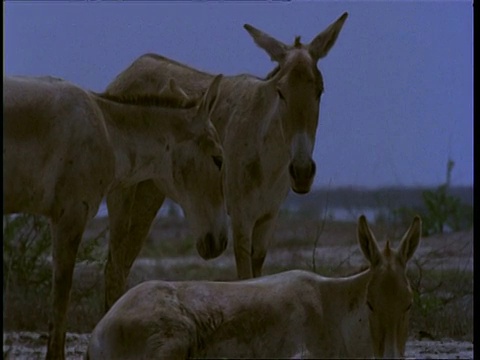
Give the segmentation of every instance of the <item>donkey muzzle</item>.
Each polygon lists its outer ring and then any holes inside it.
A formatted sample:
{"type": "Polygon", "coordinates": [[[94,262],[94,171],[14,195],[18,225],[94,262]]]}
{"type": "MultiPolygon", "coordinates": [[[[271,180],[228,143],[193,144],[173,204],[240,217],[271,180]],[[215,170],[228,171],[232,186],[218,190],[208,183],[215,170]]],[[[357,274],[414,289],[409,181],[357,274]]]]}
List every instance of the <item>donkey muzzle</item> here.
{"type": "Polygon", "coordinates": [[[316,166],[315,162],[311,158],[309,160],[300,164],[296,164],[293,160],[289,166],[289,171],[291,182],[291,187],[293,191],[299,194],[304,194],[309,192],[314,179],[316,170],[316,166]]]}
{"type": "Polygon", "coordinates": [[[225,250],[227,246],[228,241],[228,237],[225,233],[221,233],[217,238],[210,232],[203,237],[198,239],[196,243],[197,250],[199,254],[203,259],[207,260],[215,258],[222,254],[225,250]]]}

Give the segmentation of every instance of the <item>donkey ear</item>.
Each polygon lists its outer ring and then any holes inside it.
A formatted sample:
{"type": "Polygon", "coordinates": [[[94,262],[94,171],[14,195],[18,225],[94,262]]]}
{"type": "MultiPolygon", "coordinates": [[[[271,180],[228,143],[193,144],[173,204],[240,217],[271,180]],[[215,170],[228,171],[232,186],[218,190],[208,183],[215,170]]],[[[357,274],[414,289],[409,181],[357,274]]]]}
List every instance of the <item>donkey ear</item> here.
{"type": "Polygon", "coordinates": [[[170,78],[169,83],[168,85],[171,93],[173,95],[179,99],[180,99],[186,103],[186,102],[190,101],[190,98],[185,92],[176,82],[173,78],[170,78]]]}
{"type": "Polygon", "coordinates": [[[308,49],[312,58],[316,61],[326,56],[335,43],[338,36],[342,28],[344,23],[348,16],[348,12],[345,12],[333,23],[322,32],[315,37],[308,46],[308,49]]]}
{"type": "Polygon", "coordinates": [[[245,24],[244,27],[249,33],[252,37],[257,45],[258,46],[266,51],[270,56],[272,61],[281,62],[284,58],[288,48],[288,46],[278,40],[248,24],[245,24]]]}
{"type": "Polygon", "coordinates": [[[177,87],[175,80],[172,78],[170,78],[168,83],[168,87],[171,92],[174,93],[176,91],[177,87]]]}
{"type": "Polygon", "coordinates": [[[218,74],[212,81],[203,97],[200,107],[200,109],[204,110],[209,114],[210,114],[213,108],[217,98],[220,83],[223,76],[222,74],[218,74]]]}
{"type": "Polygon", "coordinates": [[[368,225],[365,215],[361,215],[358,221],[357,234],[359,243],[362,251],[367,260],[369,261],[372,267],[376,266],[380,263],[381,255],[376,239],[368,225]]]}
{"type": "Polygon", "coordinates": [[[422,224],[420,216],[416,215],[412,223],[407,231],[403,237],[399,246],[398,255],[401,261],[405,264],[410,260],[417,248],[419,244],[422,230],[422,224]]]}

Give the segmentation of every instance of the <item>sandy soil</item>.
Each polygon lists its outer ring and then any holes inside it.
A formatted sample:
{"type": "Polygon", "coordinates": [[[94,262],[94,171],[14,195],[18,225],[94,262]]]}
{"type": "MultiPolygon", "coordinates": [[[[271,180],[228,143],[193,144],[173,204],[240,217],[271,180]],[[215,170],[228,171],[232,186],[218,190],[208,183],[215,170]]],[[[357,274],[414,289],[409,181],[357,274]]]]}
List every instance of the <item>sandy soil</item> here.
{"type": "MultiPolygon", "coordinates": [[[[473,344],[469,342],[456,341],[449,339],[438,341],[426,341],[412,340],[407,342],[406,357],[409,359],[473,359],[473,344]]],[[[20,333],[4,333],[4,339],[3,352],[8,355],[3,359],[44,359],[46,348],[47,335],[27,332],[20,333]]],[[[89,334],[69,334],[67,336],[67,359],[72,360],[82,359],[88,343],[89,334]]]]}

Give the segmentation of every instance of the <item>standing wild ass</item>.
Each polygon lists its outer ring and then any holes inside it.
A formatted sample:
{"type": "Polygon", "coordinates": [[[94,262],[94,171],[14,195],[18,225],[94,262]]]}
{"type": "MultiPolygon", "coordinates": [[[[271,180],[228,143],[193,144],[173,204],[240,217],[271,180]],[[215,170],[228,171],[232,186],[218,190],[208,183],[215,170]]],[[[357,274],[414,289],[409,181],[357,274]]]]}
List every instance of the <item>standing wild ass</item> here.
{"type": "MultiPolygon", "coordinates": [[[[51,223],[53,264],[52,301],[47,358],[64,359],[66,318],[76,254],[87,221],[96,214],[101,201],[111,189],[127,187],[152,178],[162,191],[182,205],[198,240],[197,246],[225,249],[227,241],[227,219],[221,187],[221,164],[223,153],[216,131],[209,118],[218,90],[221,74],[213,81],[201,102],[191,102],[180,106],[157,96],[130,98],[105,96],[86,91],[66,81],[49,77],[38,78],[18,77],[4,77],[4,179],[3,183],[4,213],[28,212],[47,216],[51,223]],[[185,141],[194,151],[187,154],[173,153],[174,144],[185,141]],[[204,190],[207,183],[216,185],[216,189],[204,190]]],[[[108,211],[115,211],[115,206],[122,207],[122,202],[114,205],[110,202],[108,211]]],[[[135,214],[135,207],[127,209],[135,214]]]]}
{"type": "Polygon", "coordinates": [[[370,264],[369,269],[349,277],[339,278],[327,278],[311,272],[295,270],[259,278],[233,282],[186,281],[182,282],[149,281],[132,288],[119,299],[96,326],[91,336],[87,357],[91,360],[106,359],[181,359],[202,357],[215,358],[285,358],[296,356],[319,358],[364,358],[380,357],[395,358],[403,356],[408,333],[408,316],[413,301],[412,293],[406,273],[406,266],[419,244],[421,231],[421,219],[416,216],[397,249],[391,249],[388,241],[383,253],[379,248],[376,240],[363,214],[358,221],[358,241],[364,255],[370,264]]]}
{"type": "MultiPolygon", "coordinates": [[[[258,46],[265,50],[278,65],[264,80],[248,75],[228,76],[223,78],[219,90],[219,98],[213,110],[211,118],[221,138],[225,154],[224,184],[227,207],[232,223],[237,271],[239,278],[260,277],[267,250],[280,207],[290,188],[299,193],[308,193],[314,177],[316,166],[312,158],[318,121],[320,98],[324,88],[321,74],[317,67],[318,60],[326,56],[334,44],[347,17],[345,13],[307,44],[302,44],[298,36],[291,47],[249,25],[244,26],[258,46]]],[[[153,94],[159,91],[170,78],[174,78],[188,96],[197,96],[204,92],[214,75],[199,71],[185,65],[155,54],[142,55],[111,83],[105,91],[110,94],[131,94],[146,93],[153,94]]],[[[124,224],[120,230],[112,229],[110,241],[112,245],[126,249],[135,248],[147,234],[156,212],[162,204],[164,197],[148,180],[131,189],[121,188],[110,194],[125,204],[125,208],[134,207],[138,210],[137,214],[116,212],[115,223],[124,224]]],[[[114,289],[125,285],[129,259],[111,256],[107,259],[106,288],[107,308],[122,294],[114,289]],[[123,277],[114,276],[110,268],[120,268],[125,270],[123,277]]],[[[199,254],[206,259],[218,254],[209,252],[199,254]]],[[[135,257],[134,251],[125,250],[125,254],[135,257]]]]}

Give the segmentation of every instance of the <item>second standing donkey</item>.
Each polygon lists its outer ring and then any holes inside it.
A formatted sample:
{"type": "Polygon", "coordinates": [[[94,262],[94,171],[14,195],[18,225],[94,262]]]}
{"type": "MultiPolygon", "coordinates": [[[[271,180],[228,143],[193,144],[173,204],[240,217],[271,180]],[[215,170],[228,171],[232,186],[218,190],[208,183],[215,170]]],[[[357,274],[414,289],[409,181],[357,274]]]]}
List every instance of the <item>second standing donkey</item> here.
{"type": "MultiPolygon", "coordinates": [[[[297,36],[293,45],[288,45],[249,25],[244,26],[254,40],[278,65],[264,80],[250,75],[227,76],[223,78],[220,86],[218,99],[211,118],[220,136],[224,149],[224,186],[228,212],[231,218],[238,278],[260,277],[262,268],[280,207],[290,188],[297,193],[309,192],[315,173],[316,165],[312,158],[318,122],[320,99],[324,88],[322,76],[317,66],[318,60],[326,56],[335,43],[347,17],[345,13],[307,44],[303,44],[297,36]]],[[[205,91],[214,75],[197,70],[159,55],[147,54],[136,60],[111,83],[105,91],[110,94],[157,93],[165,84],[172,77],[189,96],[197,96],[205,91]]],[[[116,214],[120,222],[130,224],[129,228],[111,239],[111,245],[134,248],[135,243],[142,242],[155,215],[153,211],[149,213],[138,214],[143,220],[143,227],[133,222],[130,214],[125,212],[116,214]]],[[[137,185],[142,188],[141,195],[129,196],[129,190],[120,190],[111,195],[124,199],[141,211],[142,205],[147,201],[152,205],[152,197],[159,192],[150,181],[137,185]]],[[[115,278],[106,273],[106,290],[111,304],[122,294],[111,292],[113,283],[124,284],[126,279],[115,278]]],[[[163,200],[162,195],[155,195],[158,200],[154,207],[159,209],[163,200]]],[[[213,257],[219,253],[208,252],[200,255],[206,259],[213,257]]],[[[109,261],[127,261],[109,257],[109,261]]]]}

